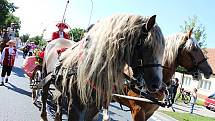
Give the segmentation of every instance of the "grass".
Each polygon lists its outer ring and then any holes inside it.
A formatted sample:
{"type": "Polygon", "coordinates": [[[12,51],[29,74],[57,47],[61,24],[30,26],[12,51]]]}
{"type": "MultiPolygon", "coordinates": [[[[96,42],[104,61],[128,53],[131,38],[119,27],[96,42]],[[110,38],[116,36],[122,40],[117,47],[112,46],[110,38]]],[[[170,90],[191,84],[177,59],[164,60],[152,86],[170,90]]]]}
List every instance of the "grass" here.
{"type": "Polygon", "coordinates": [[[204,101],[202,100],[197,99],[196,104],[200,106],[204,106],[204,101]]]}
{"type": "Polygon", "coordinates": [[[173,112],[169,111],[161,111],[161,112],[166,114],[169,115],[169,116],[174,118],[178,120],[179,121],[215,121],[215,118],[206,117],[194,114],[186,113],[173,112]]]}

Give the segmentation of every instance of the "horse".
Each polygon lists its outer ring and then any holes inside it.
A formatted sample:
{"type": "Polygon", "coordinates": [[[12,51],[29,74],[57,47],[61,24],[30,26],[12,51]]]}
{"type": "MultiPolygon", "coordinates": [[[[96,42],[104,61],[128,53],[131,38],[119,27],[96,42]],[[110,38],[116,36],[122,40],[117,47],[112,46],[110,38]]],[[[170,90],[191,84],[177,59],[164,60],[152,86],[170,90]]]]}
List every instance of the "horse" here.
{"type": "MultiPolygon", "coordinates": [[[[55,66],[59,61],[58,49],[59,50],[61,50],[63,48],[68,48],[75,44],[75,42],[74,41],[62,38],[58,38],[58,39],[53,40],[48,43],[45,49],[44,60],[43,58],[42,74],[42,78],[44,78],[49,74],[55,71],[55,66]]],[[[46,91],[48,92],[51,82],[47,82],[47,84],[39,84],[42,85],[42,91],[43,89],[42,98],[41,116],[43,120],[47,120],[46,113],[46,102],[48,94],[46,91]]],[[[57,85],[56,87],[58,87],[57,85]]]]}
{"type": "MultiPolygon", "coordinates": [[[[175,72],[177,67],[180,66],[185,68],[190,72],[194,73],[199,71],[197,70],[200,70],[204,75],[204,77],[208,79],[212,73],[212,70],[210,66],[207,61],[206,57],[204,56],[203,52],[195,39],[191,37],[192,32],[193,29],[186,33],[177,33],[172,35],[165,38],[165,47],[163,61],[165,67],[163,73],[163,81],[167,87],[171,84],[171,79],[175,72]]],[[[144,121],[150,118],[153,114],[159,107],[159,105],[155,104],[150,104],[146,102],[137,101],[120,98],[115,97],[116,101],[118,101],[120,104],[128,106],[131,110],[131,113],[134,121],[144,121]]],[[[127,95],[132,96],[138,97],[140,93],[133,91],[128,86],[124,86],[124,90],[127,95]]],[[[156,98],[161,101],[164,99],[165,95],[163,90],[161,90],[156,93],[149,93],[155,98],[156,98]]]]}
{"type": "MultiPolygon", "coordinates": [[[[68,114],[69,121],[85,120],[87,121],[92,120],[102,106],[107,107],[111,100],[112,93],[121,91],[124,77],[123,71],[126,64],[132,67],[134,71],[134,77],[140,80],[150,80],[146,84],[148,89],[152,92],[156,91],[161,87],[162,75],[162,69],[161,65],[164,48],[164,38],[160,28],[155,22],[155,16],[149,17],[134,15],[121,14],[108,17],[98,22],[93,26],[82,40],[76,45],[69,48],[60,56],[61,64],[56,76],[56,84],[61,85],[61,89],[62,95],[69,97],[68,114]]],[[[46,113],[43,105],[41,116],[42,119],[46,119],[46,113]]],[[[48,89],[49,83],[43,87],[43,93],[46,93],[48,89]]],[[[47,59],[44,63],[54,66],[47,59]]],[[[42,96],[42,101],[46,99],[42,96]]],[[[59,99],[57,103],[62,103],[59,99]]]]}

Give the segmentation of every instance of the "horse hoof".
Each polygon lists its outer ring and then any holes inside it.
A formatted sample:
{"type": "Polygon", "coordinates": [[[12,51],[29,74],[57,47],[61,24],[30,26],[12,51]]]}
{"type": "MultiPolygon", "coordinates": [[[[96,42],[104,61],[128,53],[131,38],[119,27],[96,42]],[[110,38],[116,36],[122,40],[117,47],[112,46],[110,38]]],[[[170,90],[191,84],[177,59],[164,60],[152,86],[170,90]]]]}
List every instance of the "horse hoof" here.
{"type": "Polygon", "coordinates": [[[109,117],[107,108],[106,110],[105,108],[103,111],[103,121],[108,121],[109,117]]]}
{"type": "Polygon", "coordinates": [[[48,121],[48,119],[46,118],[41,118],[40,121],[48,121]]]}

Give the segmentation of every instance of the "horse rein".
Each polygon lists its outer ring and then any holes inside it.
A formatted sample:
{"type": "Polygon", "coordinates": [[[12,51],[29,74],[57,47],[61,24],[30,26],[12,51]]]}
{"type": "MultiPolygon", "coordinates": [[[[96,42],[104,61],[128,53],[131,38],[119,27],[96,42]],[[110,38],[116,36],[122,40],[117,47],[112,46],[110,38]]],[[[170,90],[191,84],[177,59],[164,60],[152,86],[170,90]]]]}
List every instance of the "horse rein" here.
{"type": "MultiPolygon", "coordinates": [[[[130,80],[130,82],[127,81],[126,85],[128,86],[130,90],[134,91],[135,93],[140,94],[138,95],[142,98],[150,99],[148,100],[153,101],[148,103],[155,104],[156,104],[162,107],[169,106],[168,104],[170,103],[166,102],[160,102],[159,100],[152,96],[150,94],[148,91],[142,91],[142,87],[141,89],[138,87],[137,86],[138,83],[136,79],[130,77],[124,73],[123,73],[125,78],[128,80],[130,80]]],[[[165,88],[165,89],[166,90],[162,90],[166,93],[164,94],[168,94],[168,90],[166,88],[166,86],[167,87],[165,83],[161,83],[163,84],[163,88],[165,88]]],[[[120,105],[120,106],[123,111],[122,105],[121,107],[121,103],[120,105]]],[[[128,110],[123,110],[126,111],[130,111],[128,110]]]]}

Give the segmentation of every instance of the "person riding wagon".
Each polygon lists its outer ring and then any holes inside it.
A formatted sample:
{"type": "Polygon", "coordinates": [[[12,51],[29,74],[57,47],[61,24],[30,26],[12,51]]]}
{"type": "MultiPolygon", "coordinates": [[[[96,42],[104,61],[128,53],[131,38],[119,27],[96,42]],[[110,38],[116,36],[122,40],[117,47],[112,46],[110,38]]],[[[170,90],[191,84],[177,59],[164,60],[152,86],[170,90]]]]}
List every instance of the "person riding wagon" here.
{"type": "Polygon", "coordinates": [[[68,29],[69,27],[67,24],[63,23],[59,23],[55,25],[58,27],[58,31],[52,33],[52,40],[56,39],[61,38],[69,39],[70,37],[68,33],[64,32],[64,29],[68,29]]]}

